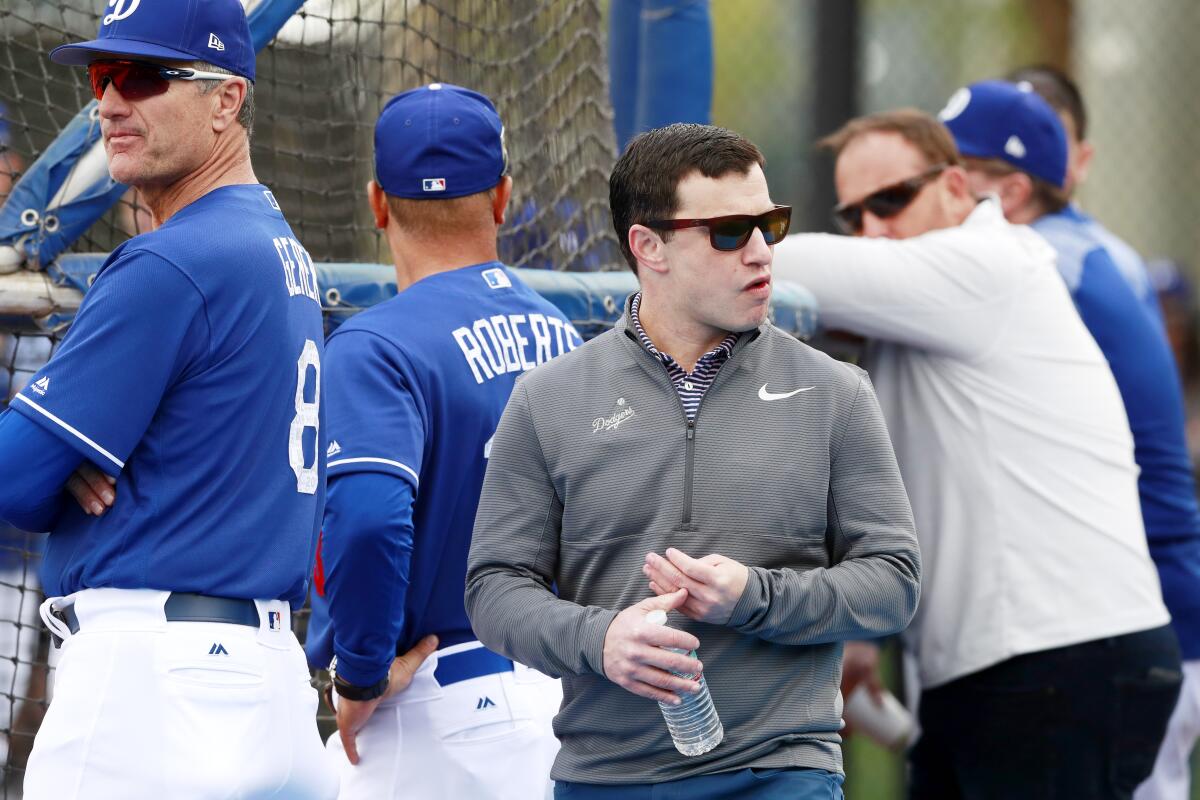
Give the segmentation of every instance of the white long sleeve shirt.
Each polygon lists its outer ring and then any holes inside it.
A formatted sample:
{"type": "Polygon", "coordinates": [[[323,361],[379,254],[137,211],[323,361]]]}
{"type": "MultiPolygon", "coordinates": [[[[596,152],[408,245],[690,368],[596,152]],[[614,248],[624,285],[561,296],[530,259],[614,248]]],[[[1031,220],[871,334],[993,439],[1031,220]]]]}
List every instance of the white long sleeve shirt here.
{"type": "Polygon", "coordinates": [[[913,510],[925,566],[921,604],[906,637],[918,660],[922,686],[929,689],[1018,655],[1156,627],[1169,621],[1146,543],[1139,506],[1132,438],[1119,392],[1104,357],[1079,318],[1056,267],[1052,248],[1028,227],[1007,224],[996,201],[981,202],[962,225],[902,241],[805,234],[791,236],[775,247],[774,277],[801,283],[815,294],[823,325],[872,339],[866,365],[875,383],[913,510]]]}

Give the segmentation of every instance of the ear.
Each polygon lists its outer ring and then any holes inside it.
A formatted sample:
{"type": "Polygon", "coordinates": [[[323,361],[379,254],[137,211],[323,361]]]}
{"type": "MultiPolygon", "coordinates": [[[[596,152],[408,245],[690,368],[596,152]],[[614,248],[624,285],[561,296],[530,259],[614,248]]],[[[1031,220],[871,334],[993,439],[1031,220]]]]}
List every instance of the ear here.
{"type": "Polygon", "coordinates": [[[212,93],[215,105],[213,115],[213,130],[218,133],[225,132],[235,121],[247,94],[247,86],[246,79],[238,77],[233,77],[222,82],[212,93]]]}
{"type": "Polygon", "coordinates": [[[639,224],[635,224],[630,227],[628,234],[628,245],[640,267],[644,266],[648,269],[660,273],[665,273],[667,269],[665,245],[659,233],[645,226],[639,224]]]}
{"type": "Polygon", "coordinates": [[[390,210],[388,206],[386,194],[380,185],[373,179],[368,181],[366,187],[368,202],[375,220],[377,229],[386,229],[390,216],[390,210]]]}
{"type": "Polygon", "coordinates": [[[511,197],[513,183],[511,177],[506,175],[504,176],[496,187],[495,195],[492,202],[492,206],[494,221],[498,226],[503,225],[505,221],[505,215],[507,206],[511,197]]]}
{"type": "Polygon", "coordinates": [[[1094,146],[1088,141],[1081,141],[1077,144],[1075,162],[1069,166],[1073,183],[1076,187],[1085,182],[1090,170],[1091,165],[1095,150],[1094,146]]]}
{"type": "Polygon", "coordinates": [[[971,194],[966,170],[962,166],[952,165],[945,169],[941,177],[951,195],[956,199],[970,198],[971,194]]]}
{"type": "Polygon", "coordinates": [[[1005,176],[1000,183],[1000,197],[1004,214],[1010,221],[1023,216],[1021,212],[1028,208],[1034,193],[1033,181],[1028,175],[1022,172],[1015,172],[1005,176]]]}

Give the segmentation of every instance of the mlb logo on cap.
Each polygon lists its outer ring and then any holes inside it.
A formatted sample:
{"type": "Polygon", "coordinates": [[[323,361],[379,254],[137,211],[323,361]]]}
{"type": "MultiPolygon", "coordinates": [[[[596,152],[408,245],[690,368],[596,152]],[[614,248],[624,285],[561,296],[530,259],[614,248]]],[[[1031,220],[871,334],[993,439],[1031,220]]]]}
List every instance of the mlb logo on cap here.
{"type": "Polygon", "coordinates": [[[446,182],[444,178],[425,178],[423,181],[423,191],[428,192],[444,192],[446,189],[446,182]]]}

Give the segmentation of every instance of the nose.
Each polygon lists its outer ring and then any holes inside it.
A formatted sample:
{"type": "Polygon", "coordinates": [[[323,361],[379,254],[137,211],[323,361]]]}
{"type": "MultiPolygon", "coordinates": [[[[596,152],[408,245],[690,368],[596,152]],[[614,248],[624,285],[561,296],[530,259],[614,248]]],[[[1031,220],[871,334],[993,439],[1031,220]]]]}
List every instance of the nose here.
{"type": "Polygon", "coordinates": [[[128,114],[130,105],[122,96],[114,84],[110,82],[104,89],[98,105],[98,111],[101,119],[109,119],[121,117],[128,114]]]}
{"type": "Polygon", "coordinates": [[[869,211],[864,209],[862,216],[862,231],[860,235],[869,238],[886,238],[891,236],[891,227],[889,221],[882,218],[869,211]]]}
{"type": "Polygon", "coordinates": [[[772,251],[766,241],[761,229],[755,228],[752,232],[747,244],[742,249],[742,262],[748,266],[770,265],[772,258],[772,251]]]}

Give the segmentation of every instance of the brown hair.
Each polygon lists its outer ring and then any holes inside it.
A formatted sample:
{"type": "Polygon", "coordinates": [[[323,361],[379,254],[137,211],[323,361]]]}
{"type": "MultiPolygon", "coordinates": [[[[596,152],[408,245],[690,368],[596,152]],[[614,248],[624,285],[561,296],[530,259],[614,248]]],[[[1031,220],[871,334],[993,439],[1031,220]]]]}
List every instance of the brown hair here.
{"type": "Polygon", "coordinates": [[[1026,175],[1032,183],[1032,201],[1038,206],[1039,216],[1058,212],[1067,206],[1069,199],[1067,191],[1043,179],[1026,172],[1002,159],[996,158],[968,158],[968,168],[975,169],[997,177],[1018,173],[1026,175]]]}
{"type": "MultiPolygon", "coordinates": [[[[676,123],[640,134],[629,143],[614,167],[610,179],[610,211],[621,250],[630,268],[637,274],[637,263],[627,241],[631,225],[671,218],[678,210],[677,185],[694,171],[713,179],[732,173],[747,174],[755,163],[762,168],[766,159],[755,145],[735,132],[719,127],[690,123],[676,123]]],[[[669,230],[658,234],[665,240],[669,239],[669,230]]]]}
{"type": "Polygon", "coordinates": [[[832,151],[836,158],[853,140],[870,133],[893,133],[899,135],[921,152],[931,166],[937,164],[958,165],[962,162],[953,138],[945,126],[928,114],[912,108],[904,108],[896,110],[877,113],[852,119],[836,131],[819,140],[816,147],[832,151]]]}

